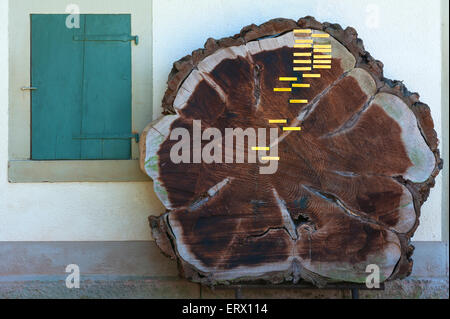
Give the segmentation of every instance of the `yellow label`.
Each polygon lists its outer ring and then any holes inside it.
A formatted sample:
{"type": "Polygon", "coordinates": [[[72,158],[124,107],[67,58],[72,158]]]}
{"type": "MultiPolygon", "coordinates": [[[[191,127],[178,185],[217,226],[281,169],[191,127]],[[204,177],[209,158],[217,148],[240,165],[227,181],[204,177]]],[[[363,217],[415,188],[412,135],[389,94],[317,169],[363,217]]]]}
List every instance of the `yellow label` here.
{"type": "Polygon", "coordinates": [[[297,77],[279,77],[279,81],[297,81],[297,77]]]}
{"type": "Polygon", "coordinates": [[[313,68],[316,69],[331,69],[331,65],[313,65],[313,68]]]}
{"type": "Polygon", "coordinates": [[[311,67],[294,67],[293,70],[296,71],[311,71],[311,67]]]}
{"type": "Polygon", "coordinates": [[[308,103],[308,100],[290,100],[290,103],[295,104],[304,104],[308,103]]]}
{"type": "Polygon", "coordinates": [[[314,51],[316,53],[331,53],[332,51],[332,49],[325,49],[315,48],[314,51]]]}
{"type": "Polygon", "coordinates": [[[287,120],[285,119],[272,119],[274,120],[269,120],[269,123],[274,124],[283,124],[287,123],[287,120]]]}
{"type": "Polygon", "coordinates": [[[274,88],[274,91],[277,92],[290,92],[293,90],[290,88],[274,88]]]}
{"type": "Polygon", "coordinates": [[[317,64],[331,64],[332,61],[330,60],[314,60],[314,62],[312,63],[317,64]]]}
{"type": "Polygon", "coordinates": [[[310,60],[294,60],[293,62],[296,64],[310,64],[313,62],[310,60]]]}
{"type": "Polygon", "coordinates": [[[310,52],[295,52],[293,55],[293,56],[298,57],[305,57],[310,56],[308,57],[312,56],[312,53],[310,52]]]}
{"type": "Polygon", "coordinates": [[[294,44],[294,48],[312,48],[312,44],[294,44]]]}
{"type": "Polygon", "coordinates": [[[314,59],[332,59],[332,55],[314,55],[314,59]]]}
{"type": "Polygon", "coordinates": [[[312,33],[312,30],[310,29],[294,29],[293,32],[296,33],[312,33]]]}
{"type": "Polygon", "coordinates": [[[317,38],[326,38],[330,37],[330,35],[325,33],[326,34],[322,34],[317,33],[313,34],[310,36],[317,38]]]}
{"type": "Polygon", "coordinates": [[[333,46],[329,45],[316,45],[318,44],[314,45],[314,48],[330,48],[333,46]]]}

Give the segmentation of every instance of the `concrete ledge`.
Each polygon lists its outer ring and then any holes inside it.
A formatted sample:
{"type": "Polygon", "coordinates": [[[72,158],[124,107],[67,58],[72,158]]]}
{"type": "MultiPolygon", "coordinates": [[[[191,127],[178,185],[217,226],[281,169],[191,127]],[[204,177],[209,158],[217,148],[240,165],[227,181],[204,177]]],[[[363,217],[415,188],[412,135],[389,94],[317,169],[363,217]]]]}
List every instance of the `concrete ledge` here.
{"type": "Polygon", "coordinates": [[[121,276],[162,277],[177,277],[178,273],[175,262],[164,256],[153,241],[132,241],[128,242],[0,242],[0,282],[12,277],[16,279],[25,278],[32,280],[40,275],[53,276],[67,276],[65,269],[68,264],[75,264],[79,266],[81,275],[121,276]]]}
{"type": "Polygon", "coordinates": [[[27,183],[50,182],[131,182],[152,181],[139,169],[139,160],[79,160],[40,161],[24,160],[10,160],[8,163],[8,180],[12,183],[27,183]]]}
{"type": "MultiPolygon", "coordinates": [[[[105,298],[118,299],[133,299],[137,298],[146,299],[160,298],[176,299],[180,298],[185,299],[235,299],[235,291],[228,289],[212,289],[179,279],[162,279],[134,278],[117,280],[100,280],[98,278],[93,280],[89,279],[82,280],[79,289],[67,289],[64,280],[26,281],[0,282],[0,299],[28,299],[32,298],[73,299],[92,298],[101,299],[105,298]]],[[[410,278],[406,280],[387,282],[384,291],[378,291],[360,290],[360,299],[449,299],[449,280],[444,278],[424,279],[410,278]]],[[[351,299],[351,290],[298,289],[242,289],[241,294],[243,299],[351,299]]]]}
{"type": "MultiPolygon", "coordinates": [[[[234,298],[234,290],[210,289],[179,278],[176,263],[163,255],[153,241],[141,241],[137,242],[0,242],[0,298],[234,298]],[[80,269],[80,289],[67,289],[65,283],[65,267],[70,264],[77,264],[80,269]]],[[[415,242],[414,264],[413,273],[409,278],[400,281],[386,282],[384,291],[360,291],[360,298],[449,298],[448,261],[448,244],[441,242],[415,242]]],[[[242,289],[242,298],[274,298],[283,299],[300,298],[304,299],[317,298],[351,298],[350,291],[341,290],[297,289],[249,289],[242,289]]]]}
{"type": "Polygon", "coordinates": [[[142,299],[167,299],[196,299],[200,297],[200,289],[199,285],[180,280],[141,279],[137,280],[115,280],[111,281],[99,280],[83,280],[80,285],[80,289],[68,289],[65,285],[65,281],[46,281],[6,282],[0,283],[0,299],[83,299],[87,298],[104,299],[133,299],[137,298],[142,299]]]}
{"type": "Polygon", "coordinates": [[[423,279],[411,277],[403,280],[398,280],[385,283],[385,291],[370,291],[364,290],[360,291],[360,298],[363,299],[449,299],[449,282],[448,278],[441,278],[423,279]]]}

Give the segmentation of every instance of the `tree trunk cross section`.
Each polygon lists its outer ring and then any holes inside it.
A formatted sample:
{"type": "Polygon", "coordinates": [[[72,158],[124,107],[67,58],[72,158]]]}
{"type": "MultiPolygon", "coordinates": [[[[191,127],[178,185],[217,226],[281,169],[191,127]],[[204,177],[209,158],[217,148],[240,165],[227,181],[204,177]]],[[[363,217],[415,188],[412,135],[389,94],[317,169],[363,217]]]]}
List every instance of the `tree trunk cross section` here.
{"type": "Polygon", "coordinates": [[[174,63],[162,104],[164,116],[147,126],[140,139],[141,167],[153,180],[155,192],[167,210],[162,216],[149,218],[155,240],[165,254],[177,260],[181,274],[188,279],[208,285],[264,282],[273,283],[297,282],[301,279],[322,287],[329,282],[364,283],[374,264],[379,271],[380,282],[407,277],[411,273],[413,247],[409,242],[419,223],[420,210],[442,166],[429,106],[419,101],[419,95],[408,91],[401,82],[388,80],[383,75],[383,64],[370,56],[353,28],[342,29],[339,25],[318,22],[311,16],[299,20],[275,19],[258,26],[250,25],[235,36],[218,40],[208,39],[204,47],[174,63]],[[230,148],[227,142],[227,128],[262,131],[266,134],[234,143],[234,151],[242,150],[245,161],[226,157],[230,148]],[[203,133],[203,140],[184,143],[181,151],[187,151],[187,161],[173,162],[173,149],[180,145],[179,131],[189,132],[190,137],[203,133]],[[205,162],[201,157],[205,153],[216,156],[213,162],[205,162]],[[261,171],[271,165],[277,168],[269,174],[261,171]],[[205,129],[210,129],[209,140],[205,140],[205,129]],[[258,156],[254,163],[248,160],[252,154],[258,156]],[[263,147],[252,153],[252,147],[263,147]]]}

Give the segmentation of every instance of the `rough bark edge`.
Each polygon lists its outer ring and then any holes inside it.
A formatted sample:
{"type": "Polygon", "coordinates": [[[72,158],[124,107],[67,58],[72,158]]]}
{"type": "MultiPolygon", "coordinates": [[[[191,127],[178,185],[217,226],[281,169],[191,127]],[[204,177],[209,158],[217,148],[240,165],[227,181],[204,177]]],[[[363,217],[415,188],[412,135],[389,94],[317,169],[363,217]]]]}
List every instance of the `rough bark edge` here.
{"type": "MultiPolygon", "coordinates": [[[[307,16],[296,21],[282,18],[273,19],[258,26],[254,24],[245,27],[236,35],[217,40],[212,38],[208,38],[203,49],[196,50],[174,63],[167,82],[168,86],[162,101],[163,115],[176,114],[173,104],[179,88],[195,67],[205,58],[220,49],[240,45],[269,36],[284,34],[298,28],[308,28],[327,32],[348,49],[356,59],[356,67],[365,69],[375,80],[377,87],[377,93],[384,92],[395,95],[402,99],[415,114],[420,132],[436,158],[435,167],[430,177],[424,183],[414,183],[399,176],[395,179],[409,189],[413,197],[416,216],[416,222],[413,228],[406,234],[398,234],[401,245],[401,257],[392,274],[387,280],[401,279],[411,275],[413,264],[412,255],[415,247],[409,242],[419,224],[420,208],[427,199],[431,189],[435,184],[435,178],[443,167],[443,161],[440,157],[438,146],[439,142],[428,105],[419,101],[419,94],[410,92],[401,81],[386,79],[383,74],[383,63],[373,58],[370,53],[365,50],[363,42],[358,36],[357,31],[351,27],[344,29],[338,24],[332,24],[327,22],[321,23],[316,21],[314,17],[307,16]]],[[[192,266],[177,258],[183,275],[187,278],[207,284],[214,284],[192,266]]],[[[166,241],[173,240],[166,237],[162,240],[161,236],[158,245],[164,250],[167,245],[166,241]]],[[[260,279],[274,283],[279,283],[279,279],[268,274],[266,278],[260,279]]],[[[321,278],[310,278],[319,286],[323,285],[321,278]]],[[[159,231],[152,227],[154,237],[159,231]]]]}
{"type": "Polygon", "coordinates": [[[172,241],[171,236],[171,232],[168,228],[164,220],[164,215],[160,216],[149,216],[148,221],[149,221],[149,225],[152,231],[152,235],[156,243],[161,250],[164,255],[172,259],[176,259],[175,248],[172,241]]]}

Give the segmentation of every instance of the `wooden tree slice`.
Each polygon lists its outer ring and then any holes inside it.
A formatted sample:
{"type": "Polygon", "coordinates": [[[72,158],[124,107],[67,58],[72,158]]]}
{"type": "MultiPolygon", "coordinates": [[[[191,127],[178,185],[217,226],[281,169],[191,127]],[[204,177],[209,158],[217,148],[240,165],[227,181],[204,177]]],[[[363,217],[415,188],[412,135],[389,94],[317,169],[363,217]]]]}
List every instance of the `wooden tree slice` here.
{"type": "Polygon", "coordinates": [[[140,142],[142,169],[154,180],[155,192],[168,210],[163,216],[150,218],[153,236],[164,253],[178,260],[182,276],[208,285],[259,280],[275,283],[304,279],[322,287],[329,281],[365,282],[367,265],[375,264],[380,268],[380,281],[408,276],[412,268],[410,239],[419,223],[420,208],[426,199],[442,164],[439,154],[438,142],[428,106],[420,102],[418,94],[409,92],[402,83],[383,78],[382,63],[373,59],[364,47],[353,28],[342,29],[339,25],[318,22],[310,16],[299,20],[274,19],[260,26],[248,26],[235,36],[219,40],[208,39],[205,47],[176,62],[169,77],[168,88],[163,101],[164,116],[146,128],[140,142]],[[175,163],[170,151],[180,148],[179,129],[185,129],[193,139],[196,133],[208,132],[209,139],[197,143],[190,140],[180,145],[189,151],[188,162],[175,163]],[[230,146],[226,141],[230,134],[229,128],[266,132],[257,139],[237,140],[230,146]],[[229,157],[230,147],[243,152],[244,158],[229,157]],[[201,151],[217,156],[213,162],[204,162],[201,151]],[[271,174],[261,172],[268,168],[275,160],[277,169],[271,174]],[[271,147],[269,151],[251,151],[254,146],[271,147]],[[280,160],[261,158],[272,154],[275,149],[280,160]],[[285,119],[287,123],[272,123],[274,119],[285,119]],[[285,130],[286,126],[302,130],[285,130]],[[330,44],[333,52],[325,52],[330,44]],[[276,88],[292,88],[285,92],[276,88]],[[270,132],[278,133],[273,140],[270,132]],[[308,74],[321,74],[314,78],[308,74]]]}

